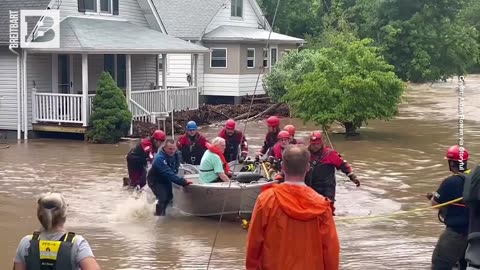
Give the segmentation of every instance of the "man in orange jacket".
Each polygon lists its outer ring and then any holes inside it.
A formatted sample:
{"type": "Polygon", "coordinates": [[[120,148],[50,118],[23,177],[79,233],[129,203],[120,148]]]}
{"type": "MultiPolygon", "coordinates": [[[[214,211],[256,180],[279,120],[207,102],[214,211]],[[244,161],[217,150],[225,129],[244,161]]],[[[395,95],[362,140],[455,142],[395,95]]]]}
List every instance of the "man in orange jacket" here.
{"type": "Polygon", "coordinates": [[[329,200],[305,185],[304,180],[306,173],[309,169],[310,154],[306,147],[299,145],[291,145],[286,148],[283,154],[282,167],[285,174],[285,182],[266,190],[259,195],[253,213],[252,219],[249,227],[246,256],[246,270],[275,270],[279,269],[300,270],[339,270],[339,258],[340,246],[329,200]]]}

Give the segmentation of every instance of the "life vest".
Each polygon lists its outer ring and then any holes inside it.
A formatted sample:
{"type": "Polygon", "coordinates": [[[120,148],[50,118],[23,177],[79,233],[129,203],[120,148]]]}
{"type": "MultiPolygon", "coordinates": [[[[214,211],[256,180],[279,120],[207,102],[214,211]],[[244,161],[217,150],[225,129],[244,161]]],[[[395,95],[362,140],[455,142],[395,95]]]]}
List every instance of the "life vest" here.
{"type": "Polygon", "coordinates": [[[282,158],[282,153],[284,149],[282,147],[280,142],[277,142],[273,147],[271,153],[270,151],[270,156],[272,156],[277,160],[281,160],[282,158]]]}
{"type": "Polygon", "coordinates": [[[305,183],[312,188],[318,193],[331,200],[331,201],[335,201],[336,187],[336,176],[335,178],[336,169],[334,165],[322,162],[334,151],[330,149],[325,147],[320,154],[312,153],[310,163],[310,171],[306,175],[305,183]]]}
{"type": "Polygon", "coordinates": [[[226,130],[222,130],[219,136],[226,140],[226,148],[224,154],[225,157],[228,163],[229,162],[237,159],[239,152],[239,148],[242,141],[243,136],[242,132],[235,130],[233,134],[230,136],[224,131],[226,130]]]}
{"type": "MultiPolygon", "coordinates": [[[[209,143],[206,144],[208,150],[220,157],[224,171],[225,174],[228,174],[230,170],[229,164],[228,163],[225,158],[224,154],[217,148],[209,143]]],[[[204,171],[206,170],[201,170],[204,171]]],[[[209,169],[208,171],[210,171],[209,169]]],[[[212,170],[213,172],[213,169],[212,170]]]]}
{"type": "Polygon", "coordinates": [[[198,133],[192,138],[186,134],[185,134],[180,137],[178,142],[179,146],[178,148],[182,155],[183,162],[188,163],[194,165],[199,165],[202,157],[207,148],[203,147],[206,140],[201,134],[198,133]]]}
{"type": "Polygon", "coordinates": [[[139,141],[134,148],[131,149],[127,155],[127,161],[130,162],[144,166],[148,165],[147,164],[147,160],[153,160],[154,155],[156,151],[150,139],[148,138],[144,138],[139,141]]]}
{"type": "Polygon", "coordinates": [[[28,254],[25,259],[26,263],[26,269],[31,270],[77,270],[76,266],[72,260],[72,249],[75,238],[75,233],[69,232],[60,238],[61,240],[53,241],[55,240],[39,240],[40,232],[34,232],[30,241],[30,246],[28,250],[28,254]]]}

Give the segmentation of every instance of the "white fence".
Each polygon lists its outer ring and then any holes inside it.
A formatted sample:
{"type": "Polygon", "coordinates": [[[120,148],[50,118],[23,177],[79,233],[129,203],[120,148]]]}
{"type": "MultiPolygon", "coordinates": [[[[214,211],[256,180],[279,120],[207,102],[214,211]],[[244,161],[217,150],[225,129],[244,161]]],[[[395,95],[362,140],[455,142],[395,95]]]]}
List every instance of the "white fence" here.
{"type": "Polygon", "coordinates": [[[199,102],[198,101],[198,91],[196,87],[190,87],[188,88],[171,88],[167,89],[167,98],[165,101],[165,90],[163,89],[150,90],[134,91],[133,90],[131,94],[133,102],[134,101],[148,112],[171,112],[173,108],[173,110],[177,111],[182,110],[187,110],[198,109],[199,102]]]}
{"type": "Polygon", "coordinates": [[[43,93],[37,93],[33,90],[32,95],[32,102],[33,122],[48,122],[71,123],[83,123],[82,114],[82,95],[74,94],[65,94],[43,93]]]}

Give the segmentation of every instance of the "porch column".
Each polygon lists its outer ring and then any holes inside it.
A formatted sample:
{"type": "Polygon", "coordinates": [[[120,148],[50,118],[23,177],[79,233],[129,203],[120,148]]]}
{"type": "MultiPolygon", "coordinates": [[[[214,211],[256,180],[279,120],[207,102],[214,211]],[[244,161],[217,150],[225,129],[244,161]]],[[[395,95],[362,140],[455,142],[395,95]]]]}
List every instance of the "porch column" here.
{"type": "Polygon", "coordinates": [[[23,71],[22,69],[23,77],[23,107],[24,127],[24,140],[28,140],[28,94],[27,65],[27,58],[28,54],[26,50],[23,50],[23,61],[22,65],[23,71]]]}
{"type": "Polygon", "coordinates": [[[189,87],[193,86],[194,82],[194,71],[195,61],[194,54],[191,54],[191,69],[190,73],[191,79],[189,83],[189,87]]]}
{"type": "MultiPolygon", "coordinates": [[[[132,112],[131,99],[131,75],[132,77],[131,70],[131,56],[132,55],[128,54],[126,56],[126,98],[128,107],[130,112],[132,112]]],[[[132,123],[130,126],[130,128],[129,135],[133,134],[133,120],[132,123]]]]}
{"type": "Polygon", "coordinates": [[[88,54],[82,54],[82,123],[85,128],[88,124],[88,113],[89,109],[88,100],[88,70],[88,54]]]}
{"type": "Polygon", "coordinates": [[[58,76],[58,54],[52,54],[52,93],[58,93],[58,81],[59,83],[58,76]]]}
{"type": "Polygon", "coordinates": [[[163,67],[162,78],[163,82],[162,83],[164,91],[164,108],[165,112],[168,112],[168,106],[167,87],[167,61],[167,54],[162,54],[163,63],[163,67]]]}
{"type": "Polygon", "coordinates": [[[159,62],[160,64],[159,59],[160,55],[158,54],[154,55],[156,56],[156,69],[155,67],[156,73],[155,71],[156,77],[156,82],[155,89],[158,89],[160,87],[160,83],[159,66],[159,62]]]}
{"type": "Polygon", "coordinates": [[[193,83],[194,87],[197,87],[198,89],[198,56],[199,56],[198,54],[194,54],[194,72],[193,83]]]}

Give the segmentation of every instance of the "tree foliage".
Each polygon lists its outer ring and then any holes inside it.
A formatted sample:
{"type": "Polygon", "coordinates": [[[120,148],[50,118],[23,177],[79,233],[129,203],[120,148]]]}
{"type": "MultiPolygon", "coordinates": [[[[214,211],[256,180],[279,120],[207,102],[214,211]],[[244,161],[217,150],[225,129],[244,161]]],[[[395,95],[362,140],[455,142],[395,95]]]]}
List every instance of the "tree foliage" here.
{"type": "Polygon", "coordinates": [[[389,119],[396,115],[404,88],[403,82],[395,75],[393,66],[389,65],[378,52],[378,48],[374,47],[371,39],[360,40],[349,34],[338,33],[325,36],[331,39],[327,43],[332,45],[315,51],[305,50],[287,57],[282,61],[266,79],[267,89],[280,89],[275,83],[277,79],[285,82],[285,94],[280,100],[288,103],[296,116],[306,121],[311,121],[323,125],[329,125],[335,121],[343,122],[347,128],[347,133],[352,133],[364,123],[371,119],[389,119]],[[307,70],[301,73],[297,70],[300,65],[303,69],[313,62],[313,70],[307,70]],[[294,62],[289,65],[284,65],[288,61],[294,62]],[[282,79],[281,74],[287,74],[282,79]],[[300,61],[295,63],[294,60],[300,61]]]}
{"type": "Polygon", "coordinates": [[[91,129],[88,133],[88,140],[95,143],[116,143],[120,141],[121,137],[126,135],[131,125],[132,115],[128,108],[126,99],[121,89],[117,87],[115,82],[108,72],[103,72],[97,84],[96,94],[93,103],[93,111],[90,120],[91,129]]]}

